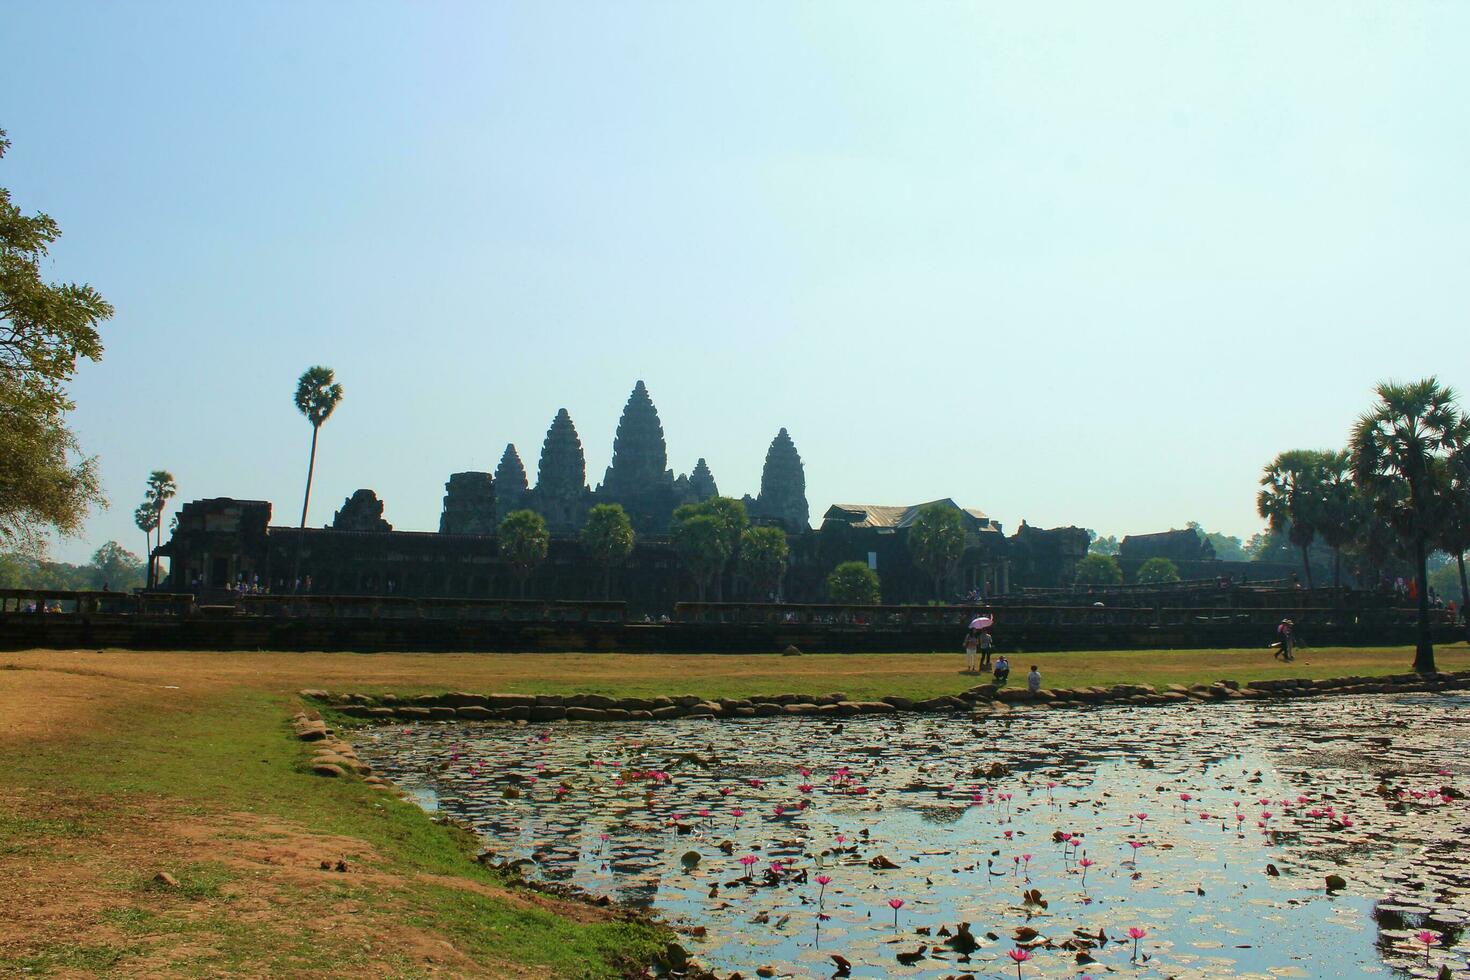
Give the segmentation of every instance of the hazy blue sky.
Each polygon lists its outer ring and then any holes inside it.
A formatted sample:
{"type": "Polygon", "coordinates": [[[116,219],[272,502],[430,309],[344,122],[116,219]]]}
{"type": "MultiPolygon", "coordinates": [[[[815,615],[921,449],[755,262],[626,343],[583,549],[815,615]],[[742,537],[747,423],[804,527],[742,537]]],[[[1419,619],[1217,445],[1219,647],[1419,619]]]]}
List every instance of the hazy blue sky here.
{"type": "Polygon", "coordinates": [[[15,144],[0,173],[22,207],[49,211],[66,232],[47,272],[92,281],[116,306],[103,361],[80,372],[75,423],[115,502],[59,553],[76,560],[109,537],[139,549],[130,515],[150,468],[172,469],[184,500],[220,494],[273,500],[280,523],[298,518],[310,429],[289,401],[298,373],[313,362],[335,367],[348,397],[323,432],[312,515],[318,525],[358,486],[377,489],[396,527],[434,530],[448,473],[492,466],[512,440],[533,472],[548,422],[565,405],[585,442],[592,485],[601,481],[621,407],[636,378],[645,379],[661,413],[676,473],[705,455],[724,493],[754,492],[770,438],[786,425],[804,458],[814,521],[832,501],[906,503],[948,495],[1014,526],[1076,523],[1120,535],[1200,522],[1244,536],[1258,529],[1252,502],[1259,469],[1280,448],[1340,445],[1378,378],[1428,375],[1470,388],[1466,346],[1470,274],[1470,3],[673,3],[10,3],[5,4],[0,119],[15,144]]]}

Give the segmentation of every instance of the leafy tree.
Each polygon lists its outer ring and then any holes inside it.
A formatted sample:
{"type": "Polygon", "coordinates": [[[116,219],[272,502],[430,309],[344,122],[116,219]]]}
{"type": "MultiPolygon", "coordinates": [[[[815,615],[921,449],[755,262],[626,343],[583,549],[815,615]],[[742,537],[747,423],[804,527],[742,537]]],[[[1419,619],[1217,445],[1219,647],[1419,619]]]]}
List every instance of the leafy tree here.
{"type": "MultiPolygon", "coordinates": [[[[80,458],[78,444],[65,419],[74,406],[65,387],[75,374],[78,358],[99,361],[103,350],[98,327],[114,310],[89,284],[45,282],[40,267],[61,232],[55,221],[43,212],[28,216],[12,203],[9,191],[0,186],[0,544],[38,555],[43,550],[46,530],[76,534],[91,507],[104,504],[94,458],[80,458]]],[[[0,129],[0,159],[11,145],[0,129]]]]}
{"type": "Polygon", "coordinates": [[[92,557],[92,566],[95,570],[95,576],[92,588],[108,587],[116,591],[126,591],[143,582],[144,563],[138,556],[128,551],[115,541],[108,541],[96,550],[92,557]]]}
{"type": "Polygon", "coordinates": [[[1145,561],[1140,567],[1135,577],[1135,583],[1142,585],[1149,585],[1173,583],[1181,580],[1178,569],[1174,562],[1164,557],[1154,557],[1145,561]]]}
{"type": "Polygon", "coordinates": [[[676,519],[672,531],[672,543],[681,560],[694,576],[700,603],[704,602],[710,577],[717,576],[730,557],[730,547],[725,527],[715,515],[709,513],[687,512],[679,514],[685,507],[676,510],[676,519]]]}
{"type": "Polygon", "coordinates": [[[738,559],[741,572],[751,583],[756,594],[764,598],[778,591],[786,566],[789,554],[789,546],[785,532],[781,528],[765,526],[748,528],[742,532],[738,559]]]}
{"type": "MultiPolygon", "coordinates": [[[[344,396],[344,391],[341,385],[335,382],[334,371],[322,366],[311,366],[300,376],[294,396],[294,404],[312,425],[312,436],[306,485],[300,526],[303,532],[306,526],[314,469],[314,464],[320,428],[331,415],[344,396]]],[[[300,557],[304,534],[300,534],[297,538],[293,568],[293,579],[299,577],[300,557]]]]}
{"type": "Polygon", "coordinates": [[[1312,575],[1308,552],[1321,522],[1321,499],[1323,471],[1328,453],[1312,450],[1290,450],[1280,454],[1265,467],[1260,482],[1262,488],[1257,495],[1257,511],[1272,530],[1287,533],[1293,545],[1300,549],[1307,588],[1313,588],[1312,575]]]}
{"type": "Polygon", "coordinates": [[[875,605],[879,603],[881,598],[880,582],[876,572],[860,561],[849,561],[839,564],[828,577],[825,584],[829,598],[835,603],[875,605]]]}
{"type": "Polygon", "coordinates": [[[1207,532],[1198,521],[1189,521],[1186,526],[1194,531],[1213,548],[1216,558],[1223,561],[1248,561],[1249,557],[1243,544],[1239,537],[1226,535],[1222,532],[1207,532]]]}
{"type": "Polygon", "coordinates": [[[1452,453],[1465,426],[1452,390],[1432,378],[1405,384],[1386,382],[1374,389],[1379,400],[1358,421],[1352,433],[1351,450],[1354,478],[1376,510],[1412,547],[1418,596],[1418,638],[1413,669],[1421,673],[1435,672],[1436,668],[1429,621],[1427,559],[1431,538],[1435,532],[1434,471],[1452,453]]]}
{"type": "Polygon", "coordinates": [[[507,515],[500,524],[498,545],[502,557],[510,567],[518,582],[521,599],[525,598],[528,579],[532,571],[545,561],[548,554],[550,537],[544,518],[537,512],[530,510],[516,510],[507,515]]]}
{"type": "Polygon", "coordinates": [[[934,582],[936,599],[944,599],[943,583],[956,569],[965,547],[965,531],[963,522],[958,511],[942,504],[936,503],[923,506],[908,529],[907,546],[915,566],[930,575],[934,582]]]}
{"type": "Polygon", "coordinates": [[[1089,537],[1089,553],[1116,556],[1120,550],[1120,540],[1115,536],[1099,536],[1097,532],[1091,529],[1086,529],[1089,537]]]}
{"type": "Polygon", "coordinates": [[[634,529],[624,509],[619,504],[597,504],[590,511],[580,536],[580,542],[584,553],[603,569],[603,599],[610,598],[610,580],[612,566],[623,564],[632,553],[634,542],[634,529]]]}
{"type": "MultiPolygon", "coordinates": [[[[711,518],[719,532],[723,557],[704,580],[706,584],[711,576],[715,580],[717,600],[723,600],[723,573],[730,560],[737,554],[743,532],[748,525],[748,519],[743,502],[732,498],[715,496],[699,503],[682,505],[675,510],[673,517],[674,532],[676,536],[681,525],[696,517],[706,516],[711,518]]],[[[715,552],[711,551],[704,557],[708,557],[715,552]]],[[[701,602],[705,593],[701,590],[701,602]]]]}
{"type": "Polygon", "coordinates": [[[1121,568],[1113,555],[1089,554],[1077,562],[1075,577],[1075,586],[1112,585],[1122,584],[1123,579],[1121,568]]]}
{"type": "MultiPolygon", "coordinates": [[[[162,547],[162,515],[169,499],[176,495],[177,489],[175,480],[170,472],[163,470],[155,470],[149,474],[145,499],[145,505],[151,507],[154,512],[153,529],[156,534],[157,546],[162,547]]],[[[151,589],[157,585],[157,560],[151,548],[148,553],[146,584],[151,589]]]]}

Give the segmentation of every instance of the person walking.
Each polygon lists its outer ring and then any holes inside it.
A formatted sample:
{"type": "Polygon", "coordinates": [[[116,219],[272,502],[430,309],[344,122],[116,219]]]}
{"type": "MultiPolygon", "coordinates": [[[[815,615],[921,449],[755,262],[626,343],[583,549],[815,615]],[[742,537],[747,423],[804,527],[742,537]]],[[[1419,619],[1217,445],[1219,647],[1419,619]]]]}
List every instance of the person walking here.
{"type": "Polygon", "coordinates": [[[1294,660],[1293,652],[1294,640],[1294,623],[1288,618],[1283,620],[1278,627],[1279,641],[1273,645],[1277,647],[1273,657],[1287,662],[1294,660]]]}
{"type": "Polygon", "coordinates": [[[979,639],[976,630],[969,630],[965,638],[964,645],[965,665],[964,672],[968,674],[975,674],[978,670],[978,655],[979,639]]]}

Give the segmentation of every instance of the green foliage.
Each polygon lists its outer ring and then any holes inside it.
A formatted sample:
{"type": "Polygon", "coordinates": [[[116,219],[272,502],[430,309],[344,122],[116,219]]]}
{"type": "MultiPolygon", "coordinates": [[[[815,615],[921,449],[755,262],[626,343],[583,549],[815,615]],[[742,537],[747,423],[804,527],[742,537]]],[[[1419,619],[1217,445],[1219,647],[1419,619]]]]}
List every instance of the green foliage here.
{"type": "Polygon", "coordinates": [[[1432,377],[1407,384],[1385,382],[1376,387],[1377,403],[1359,419],[1353,430],[1350,452],[1354,479],[1378,516],[1412,545],[1419,596],[1419,636],[1413,668],[1422,673],[1436,670],[1427,606],[1427,556],[1441,513],[1433,497],[1437,482],[1436,468],[1451,466],[1458,449],[1470,441],[1466,434],[1470,427],[1455,404],[1455,393],[1432,377]]]}
{"type": "Polygon", "coordinates": [[[1075,586],[1113,585],[1122,584],[1123,578],[1121,568],[1114,556],[1098,554],[1088,554],[1078,561],[1076,568],[1075,586]]]}
{"type": "Polygon", "coordinates": [[[1185,526],[1195,532],[1214,549],[1216,559],[1224,561],[1246,561],[1250,560],[1245,547],[1239,537],[1226,535],[1222,532],[1207,532],[1199,522],[1191,521],[1185,526]]]}
{"type": "MultiPolygon", "coordinates": [[[[78,359],[99,360],[103,350],[98,327],[114,310],[89,284],[49,284],[41,277],[41,264],[61,233],[55,221],[43,212],[28,216],[12,203],[9,191],[0,186],[0,545],[40,555],[47,530],[75,534],[92,506],[104,505],[94,458],[82,458],[75,438],[65,421],[74,406],[65,389],[75,374],[78,359]]],[[[0,159],[10,144],[0,129],[0,159]]]]}
{"type": "Polygon", "coordinates": [[[845,604],[879,604],[881,597],[880,581],[876,573],[866,563],[859,561],[849,561],[838,565],[827,578],[826,585],[828,596],[833,602],[845,604]]]}
{"type": "Polygon", "coordinates": [[[635,535],[631,522],[621,505],[615,504],[597,504],[592,508],[580,535],[580,542],[583,552],[603,570],[603,583],[604,599],[610,595],[610,571],[613,566],[624,563],[633,551],[635,535]]]}
{"type": "Polygon", "coordinates": [[[304,415],[315,429],[320,427],[331,415],[344,396],[344,388],[335,379],[333,370],[323,366],[311,366],[299,378],[293,401],[299,412],[304,415]]]}
{"type": "Polygon", "coordinates": [[[908,531],[907,546],[915,566],[935,580],[936,598],[943,598],[943,581],[954,572],[963,553],[965,545],[965,533],[963,521],[957,509],[935,502],[920,509],[908,531]]]}
{"type": "Polygon", "coordinates": [[[1308,551],[1324,521],[1322,500],[1323,484],[1328,463],[1333,453],[1311,450],[1290,450],[1281,453],[1265,467],[1260,482],[1262,488],[1257,495],[1257,512],[1266,519],[1271,530],[1286,533],[1293,545],[1300,549],[1308,588],[1313,585],[1308,551]]]}
{"type": "Polygon", "coordinates": [[[1172,583],[1180,581],[1180,577],[1178,569],[1174,562],[1164,557],[1155,557],[1147,560],[1141,565],[1135,577],[1136,584],[1145,585],[1151,585],[1172,583]]]}
{"type": "Polygon", "coordinates": [[[719,583],[725,567],[738,550],[748,519],[743,503],[733,498],[715,496],[699,503],[682,505],[675,510],[671,529],[675,550],[696,579],[700,601],[704,601],[706,590],[711,579],[719,583]]]}
{"type": "Polygon", "coordinates": [[[54,589],[80,591],[98,590],[105,584],[115,591],[127,591],[144,584],[144,565],[138,557],[111,540],[95,552],[91,564],[81,565],[46,560],[29,553],[17,552],[0,552],[0,588],[54,589]]]}
{"type": "Polygon", "coordinates": [[[777,590],[785,570],[789,554],[789,546],[785,532],[777,527],[756,527],[746,529],[741,536],[738,561],[741,572],[750,582],[757,596],[762,600],[777,590]]]}
{"type": "Polygon", "coordinates": [[[1116,556],[1120,549],[1120,542],[1117,536],[1099,536],[1097,532],[1091,529],[1086,529],[1089,537],[1089,553],[1112,556],[1116,556]]]}
{"type": "Polygon", "coordinates": [[[532,571],[545,560],[549,551],[550,535],[543,517],[537,512],[530,510],[518,510],[510,513],[502,521],[499,528],[498,542],[500,553],[520,583],[521,591],[524,595],[527,580],[532,571]]]}
{"type": "Polygon", "coordinates": [[[143,584],[144,576],[143,561],[114,541],[107,541],[93,553],[91,566],[94,588],[101,588],[104,584],[116,591],[126,591],[143,584]]]}
{"type": "Polygon", "coordinates": [[[699,600],[704,602],[709,581],[723,568],[731,553],[724,525],[716,516],[708,513],[686,513],[681,519],[676,510],[676,520],[672,534],[672,542],[676,552],[695,578],[699,600]]]}
{"type": "MultiPolygon", "coordinates": [[[[144,501],[135,513],[135,521],[142,529],[143,523],[142,515],[145,510],[151,513],[151,529],[156,534],[158,547],[162,544],[162,516],[168,501],[176,495],[176,483],[172,474],[164,470],[156,470],[151,472],[148,478],[144,501]]],[[[150,545],[147,555],[147,584],[151,589],[156,583],[155,574],[156,560],[150,545]]]]}

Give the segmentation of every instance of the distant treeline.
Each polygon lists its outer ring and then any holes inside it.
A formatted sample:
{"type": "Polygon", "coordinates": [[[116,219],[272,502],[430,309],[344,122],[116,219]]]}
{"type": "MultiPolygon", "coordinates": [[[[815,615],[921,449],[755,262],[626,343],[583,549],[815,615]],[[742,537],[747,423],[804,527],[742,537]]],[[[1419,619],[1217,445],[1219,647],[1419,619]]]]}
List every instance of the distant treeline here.
{"type": "Polygon", "coordinates": [[[0,552],[0,588],[64,589],[86,591],[106,588],[116,591],[128,591],[143,586],[145,579],[145,566],[141,559],[114,541],[109,541],[95,552],[90,563],[83,565],[52,561],[14,552],[0,552]]]}

